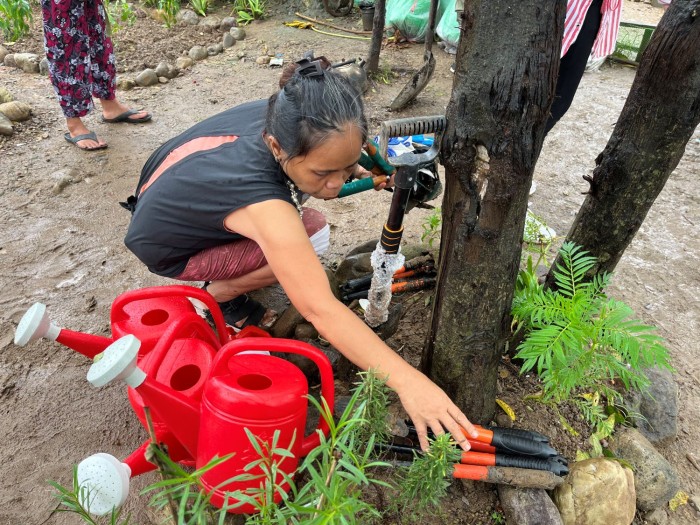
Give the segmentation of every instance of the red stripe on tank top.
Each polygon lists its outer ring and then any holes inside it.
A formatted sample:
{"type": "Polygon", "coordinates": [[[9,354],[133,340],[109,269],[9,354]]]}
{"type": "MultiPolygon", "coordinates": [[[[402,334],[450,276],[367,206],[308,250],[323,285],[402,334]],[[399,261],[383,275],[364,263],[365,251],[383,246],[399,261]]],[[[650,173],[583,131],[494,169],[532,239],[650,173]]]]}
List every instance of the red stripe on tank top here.
{"type": "Polygon", "coordinates": [[[158,167],[141,189],[139,195],[146,191],[160,176],[165,171],[170,167],[192,154],[213,149],[227,143],[231,143],[238,139],[238,136],[232,135],[226,136],[216,136],[202,137],[191,140],[171,151],[168,155],[158,167]]]}

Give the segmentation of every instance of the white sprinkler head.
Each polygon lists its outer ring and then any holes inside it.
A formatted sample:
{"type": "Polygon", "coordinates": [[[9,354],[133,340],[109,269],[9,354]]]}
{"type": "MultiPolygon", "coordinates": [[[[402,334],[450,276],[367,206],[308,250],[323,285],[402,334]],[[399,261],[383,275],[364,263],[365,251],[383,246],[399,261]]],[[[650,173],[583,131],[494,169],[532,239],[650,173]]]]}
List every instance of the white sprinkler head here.
{"type": "Polygon", "coordinates": [[[91,514],[99,516],[111,513],[113,509],[121,507],[125,503],[129,490],[130,468],[116,458],[106,453],[97,453],[81,461],[77,467],[77,478],[80,489],[79,497],[81,503],[91,514]]]}
{"type": "Polygon", "coordinates": [[[31,342],[44,337],[54,340],[59,336],[60,329],[51,323],[46,310],[46,306],[41,303],[34,303],[25,313],[21,319],[16,329],[15,334],[14,343],[19,346],[24,346],[31,342]]]}
{"type": "Polygon", "coordinates": [[[96,387],[101,387],[117,379],[122,379],[130,386],[136,388],[144,381],[146,374],[135,365],[141,342],[134,336],[130,334],[119,339],[107,347],[103,353],[101,359],[93,364],[88,371],[87,380],[96,387]]]}

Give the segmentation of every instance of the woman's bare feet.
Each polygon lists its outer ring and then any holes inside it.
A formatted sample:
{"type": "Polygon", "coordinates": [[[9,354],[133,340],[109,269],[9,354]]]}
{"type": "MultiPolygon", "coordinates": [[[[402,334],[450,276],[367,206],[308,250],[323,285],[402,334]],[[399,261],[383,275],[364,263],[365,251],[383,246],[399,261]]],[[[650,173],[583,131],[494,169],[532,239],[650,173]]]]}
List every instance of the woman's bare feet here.
{"type": "MultiPolygon", "coordinates": [[[[91,133],[79,117],[66,119],[70,137],[74,138],[81,135],[88,135],[91,133]]],[[[87,138],[73,143],[81,149],[87,150],[102,149],[106,147],[107,145],[105,141],[99,138],[95,140],[91,138],[87,138]]]]}
{"type": "Polygon", "coordinates": [[[130,108],[120,102],[116,99],[109,100],[99,99],[102,107],[102,114],[105,121],[118,122],[113,119],[124,116],[119,122],[130,122],[134,123],[143,122],[150,120],[150,116],[148,112],[144,111],[136,111],[132,114],[126,115],[130,110],[130,108]]]}

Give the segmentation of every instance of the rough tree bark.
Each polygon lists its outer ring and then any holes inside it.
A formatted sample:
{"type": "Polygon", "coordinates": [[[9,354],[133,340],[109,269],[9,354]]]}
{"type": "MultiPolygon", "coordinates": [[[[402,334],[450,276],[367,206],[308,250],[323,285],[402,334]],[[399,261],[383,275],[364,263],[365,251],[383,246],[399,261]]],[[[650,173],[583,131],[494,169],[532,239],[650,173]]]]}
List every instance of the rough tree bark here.
{"type": "Polygon", "coordinates": [[[446,188],[443,203],[439,277],[428,336],[422,358],[421,368],[451,396],[473,422],[488,422],[494,414],[497,365],[509,332],[508,322],[514,284],[519,266],[528,195],[535,164],[541,149],[545,126],[557,78],[566,1],[542,2],[514,2],[510,0],[466,0],[461,20],[462,35],[458,47],[454,87],[447,111],[448,125],[441,146],[446,175],[446,188]]]}
{"type": "Polygon", "coordinates": [[[372,37],[368,54],[366,69],[367,73],[376,73],[379,68],[379,61],[381,46],[384,36],[385,19],[386,9],[386,4],[385,0],[376,0],[374,4],[375,6],[375,13],[373,21],[372,37]]]}
{"type": "MultiPolygon", "coordinates": [[[[612,271],[641,225],[650,208],[683,155],[687,143],[700,121],[700,0],[675,0],[658,25],[643,55],[629,95],[609,141],[602,153],[598,156],[592,177],[583,177],[590,182],[590,190],[567,236],[567,240],[582,246],[599,260],[592,272],[612,271]]],[[[546,281],[548,285],[554,284],[551,269],[546,281]]]]}

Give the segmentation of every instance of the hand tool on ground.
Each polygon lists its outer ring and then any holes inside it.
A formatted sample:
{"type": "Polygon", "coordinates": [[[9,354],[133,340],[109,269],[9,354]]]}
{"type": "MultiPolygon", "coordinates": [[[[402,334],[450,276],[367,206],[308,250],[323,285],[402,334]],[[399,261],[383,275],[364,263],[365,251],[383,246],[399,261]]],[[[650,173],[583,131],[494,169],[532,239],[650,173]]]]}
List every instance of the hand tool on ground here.
{"type": "MultiPolygon", "coordinates": [[[[514,467],[526,469],[549,471],[559,476],[567,475],[569,471],[565,458],[560,456],[556,458],[538,458],[517,456],[499,453],[475,452],[476,451],[461,451],[460,460],[461,464],[485,466],[491,466],[514,467]]],[[[412,455],[421,451],[413,447],[390,443],[378,445],[379,449],[394,453],[412,455]]]]}
{"type": "MultiPolygon", "coordinates": [[[[419,270],[423,273],[429,273],[434,271],[434,261],[431,254],[422,255],[408,261],[400,268],[396,272],[392,277],[395,280],[396,276],[409,271],[419,270]]],[[[341,291],[347,293],[358,290],[361,290],[369,287],[372,277],[372,273],[368,274],[358,278],[347,280],[341,287],[341,291]]]]}
{"type": "MultiPolygon", "coordinates": [[[[478,438],[469,440],[470,444],[474,441],[480,442],[494,447],[499,452],[522,456],[526,456],[542,458],[557,457],[559,455],[555,449],[551,447],[548,443],[511,433],[504,432],[504,430],[514,430],[512,429],[503,429],[499,427],[493,427],[490,430],[479,426],[475,426],[478,434],[478,438]]],[[[411,423],[408,423],[409,432],[416,434],[415,426],[411,423]]],[[[463,429],[464,436],[468,435],[463,429]]]]}
{"type": "MultiPolygon", "coordinates": [[[[395,282],[391,284],[391,293],[395,294],[416,291],[434,287],[436,283],[436,277],[425,277],[407,281],[395,282]]],[[[342,295],[342,301],[349,302],[355,299],[367,299],[369,292],[369,288],[358,290],[342,295]]]]}
{"type": "Polygon", "coordinates": [[[384,226],[380,240],[370,259],[374,272],[368,296],[369,304],[365,312],[365,320],[370,327],[377,327],[388,319],[388,309],[391,298],[391,281],[393,274],[404,265],[404,257],[400,253],[400,246],[403,230],[403,218],[408,209],[412,193],[424,193],[424,199],[434,198],[439,191],[439,180],[437,172],[440,138],[446,126],[446,120],[443,115],[430,117],[402,119],[382,123],[380,134],[381,157],[385,159],[389,137],[431,133],[436,133],[436,138],[432,147],[424,153],[409,152],[389,159],[389,163],[397,169],[394,179],[394,190],[388,218],[384,226]],[[429,192],[424,191],[429,185],[418,180],[431,181],[431,188],[429,192]]]}

